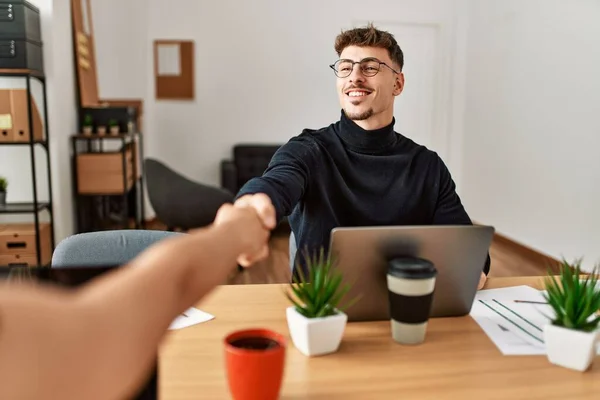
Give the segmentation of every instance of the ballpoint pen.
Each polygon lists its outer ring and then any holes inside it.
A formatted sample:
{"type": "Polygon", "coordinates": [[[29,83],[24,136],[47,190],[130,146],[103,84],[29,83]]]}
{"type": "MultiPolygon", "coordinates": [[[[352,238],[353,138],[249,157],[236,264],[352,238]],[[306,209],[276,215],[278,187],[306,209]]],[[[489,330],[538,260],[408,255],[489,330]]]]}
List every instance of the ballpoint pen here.
{"type": "Polygon", "coordinates": [[[549,303],[541,301],[537,301],[519,300],[514,300],[514,302],[519,303],[537,304],[547,304],[549,303]]]}

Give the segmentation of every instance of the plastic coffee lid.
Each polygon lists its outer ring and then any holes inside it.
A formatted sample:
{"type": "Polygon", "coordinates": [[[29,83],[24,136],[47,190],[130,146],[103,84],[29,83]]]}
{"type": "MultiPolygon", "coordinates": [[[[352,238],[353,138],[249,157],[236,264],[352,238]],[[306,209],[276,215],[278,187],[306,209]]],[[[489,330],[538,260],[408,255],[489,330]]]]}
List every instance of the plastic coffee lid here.
{"type": "Polygon", "coordinates": [[[425,259],[414,257],[397,257],[389,261],[389,266],[388,273],[393,276],[400,278],[411,279],[425,279],[434,277],[437,273],[437,270],[431,261],[425,259]]]}

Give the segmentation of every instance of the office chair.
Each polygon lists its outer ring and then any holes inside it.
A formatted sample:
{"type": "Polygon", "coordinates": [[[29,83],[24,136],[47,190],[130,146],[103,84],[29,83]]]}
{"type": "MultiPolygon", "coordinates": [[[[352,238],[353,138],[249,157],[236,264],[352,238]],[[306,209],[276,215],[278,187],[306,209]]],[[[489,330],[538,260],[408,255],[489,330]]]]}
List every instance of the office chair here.
{"type": "Polygon", "coordinates": [[[73,235],[61,241],[55,249],[52,257],[51,268],[107,266],[117,266],[126,264],[147,248],[160,240],[176,235],[181,235],[182,233],[153,230],[113,230],[84,233],[73,235]]]}

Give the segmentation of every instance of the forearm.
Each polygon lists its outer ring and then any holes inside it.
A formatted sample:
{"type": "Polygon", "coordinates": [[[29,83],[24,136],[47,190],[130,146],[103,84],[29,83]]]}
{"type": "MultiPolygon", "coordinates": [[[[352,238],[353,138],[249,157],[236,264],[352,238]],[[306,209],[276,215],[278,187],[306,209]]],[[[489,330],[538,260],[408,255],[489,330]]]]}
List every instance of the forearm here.
{"type": "Polygon", "coordinates": [[[236,257],[242,249],[242,243],[239,236],[225,226],[206,228],[192,235],[167,239],[138,256],[134,261],[122,269],[95,282],[82,293],[82,301],[92,309],[98,309],[111,314],[111,322],[119,324],[119,330],[123,331],[135,342],[135,346],[153,345],[164,332],[177,314],[194,305],[215,286],[225,282],[228,275],[236,266],[236,257]]]}
{"type": "Polygon", "coordinates": [[[273,156],[262,176],[251,179],[242,187],[236,197],[237,199],[245,195],[260,193],[266,194],[271,200],[276,212],[276,219],[279,220],[283,217],[289,215],[303,195],[310,177],[310,168],[314,166],[314,146],[310,145],[308,139],[304,138],[294,138],[280,148],[273,156]]]}
{"type": "Polygon", "coordinates": [[[239,237],[225,228],[215,227],[206,229],[191,236],[167,239],[145,252],[127,266],[98,280],[81,293],[80,301],[95,321],[92,333],[98,345],[87,349],[87,357],[94,360],[95,381],[87,383],[94,387],[108,381],[114,388],[128,389],[138,386],[151,366],[163,336],[175,316],[196,303],[215,286],[225,282],[228,274],[236,265],[235,258],[243,246],[239,237]]]}
{"type": "Polygon", "coordinates": [[[236,201],[243,196],[262,193],[268,196],[275,210],[276,221],[289,214],[297,201],[293,195],[293,191],[286,190],[284,186],[272,183],[267,177],[258,177],[250,180],[241,188],[235,198],[236,201]]]}

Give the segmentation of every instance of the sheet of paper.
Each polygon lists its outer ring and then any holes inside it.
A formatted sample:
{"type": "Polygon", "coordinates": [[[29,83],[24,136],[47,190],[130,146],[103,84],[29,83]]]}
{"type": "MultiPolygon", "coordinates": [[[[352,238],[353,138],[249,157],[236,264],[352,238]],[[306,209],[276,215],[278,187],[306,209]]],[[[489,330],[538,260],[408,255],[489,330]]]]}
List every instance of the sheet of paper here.
{"type": "Polygon", "coordinates": [[[158,75],[161,76],[177,76],[181,75],[180,54],[180,48],[179,44],[160,44],[158,47],[158,75]]]}
{"type": "Polygon", "coordinates": [[[190,308],[181,315],[174,320],[170,325],[169,330],[175,330],[185,328],[194,325],[202,323],[214,319],[214,316],[202,311],[195,308],[190,308]]]}
{"type": "MultiPolygon", "coordinates": [[[[550,322],[553,312],[550,306],[543,304],[518,303],[514,300],[545,302],[542,292],[527,286],[516,286],[507,288],[484,290],[477,293],[470,315],[480,326],[504,355],[546,355],[543,334],[544,327],[550,322]]],[[[598,354],[600,354],[600,346],[598,346],[598,354]]]]}

